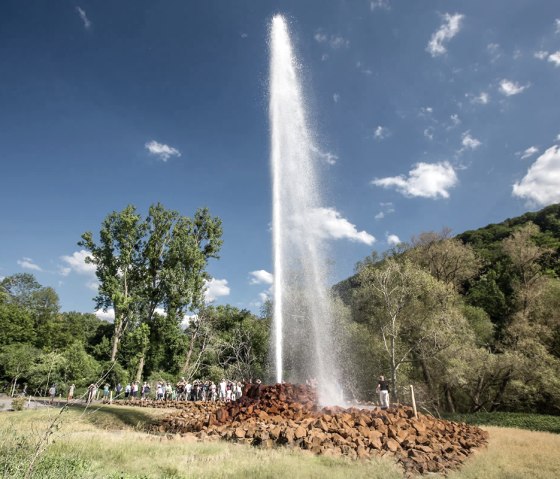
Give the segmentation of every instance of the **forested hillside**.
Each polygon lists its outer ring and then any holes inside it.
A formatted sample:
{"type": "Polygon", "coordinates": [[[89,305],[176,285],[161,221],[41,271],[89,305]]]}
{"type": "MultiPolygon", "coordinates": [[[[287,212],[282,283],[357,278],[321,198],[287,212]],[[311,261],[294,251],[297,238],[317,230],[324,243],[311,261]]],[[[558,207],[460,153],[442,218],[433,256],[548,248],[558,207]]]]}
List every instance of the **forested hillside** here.
{"type": "MultiPolygon", "coordinates": [[[[438,410],[532,410],[560,414],[560,261],[560,205],[553,205],[542,210],[452,237],[449,231],[421,233],[408,243],[400,245],[381,259],[374,254],[358,264],[356,275],[334,286],[334,290],[349,310],[348,319],[344,322],[349,340],[355,344],[352,362],[355,368],[373,377],[381,368],[391,375],[396,394],[407,394],[397,388],[410,383],[417,385],[425,405],[438,410]]],[[[367,377],[363,377],[354,384],[360,394],[360,385],[367,383],[367,377]]]]}

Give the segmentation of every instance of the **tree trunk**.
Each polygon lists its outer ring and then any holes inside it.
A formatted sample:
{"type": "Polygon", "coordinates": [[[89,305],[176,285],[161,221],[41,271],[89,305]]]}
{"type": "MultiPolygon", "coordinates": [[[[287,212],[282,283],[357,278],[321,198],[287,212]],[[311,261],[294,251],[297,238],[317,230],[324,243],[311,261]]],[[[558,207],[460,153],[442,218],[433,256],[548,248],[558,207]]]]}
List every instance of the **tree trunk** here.
{"type": "Polygon", "coordinates": [[[445,384],[445,396],[448,410],[453,413],[455,413],[455,408],[452,393],[451,395],[451,390],[447,384],[445,384]]]}
{"type": "Polygon", "coordinates": [[[395,356],[395,339],[393,335],[391,338],[391,383],[392,402],[397,402],[398,399],[397,394],[397,368],[395,356]]]}
{"type": "Polygon", "coordinates": [[[117,352],[118,350],[119,336],[117,332],[117,331],[116,327],[115,329],[112,340],[111,363],[112,361],[113,363],[116,359],[117,352]]]}
{"type": "Polygon", "coordinates": [[[145,360],[145,356],[146,352],[144,348],[139,359],[139,362],[136,374],[136,379],[134,380],[138,383],[140,383],[141,382],[142,376],[145,360]]]}
{"type": "Polygon", "coordinates": [[[499,406],[502,402],[503,396],[511,378],[511,370],[506,373],[506,374],[502,380],[490,408],[491,413],[492,412],[496,411],[499,406]]]}
{"type": "Polygon", "coordinates": [[[188,369],[190,365],[190,362],[196,338],[197,337],[200,325],[197,325],[190,342],[189,347],[185,361],[181,369],[181,374],[185,374],[188,369]]]}

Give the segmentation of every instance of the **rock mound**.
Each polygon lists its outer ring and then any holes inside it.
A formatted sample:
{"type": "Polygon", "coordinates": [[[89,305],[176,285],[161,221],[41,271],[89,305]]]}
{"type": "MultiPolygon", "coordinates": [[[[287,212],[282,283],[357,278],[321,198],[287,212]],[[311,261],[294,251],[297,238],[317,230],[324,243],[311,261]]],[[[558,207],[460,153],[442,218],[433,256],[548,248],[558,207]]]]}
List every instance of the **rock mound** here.
{"type": "MultiPolygon", "coordinates": [[[[180,410],[166,417],[153,427],[153,431],[185,435],[194,433],[200,438],[217,438],[266,447],[281,445],[305,449],[317,454],[333,456],[345,456],[356,459],[366,459],[374,455],[394,457],[404,468],[407,474],[435,472],[443,472],[459,466],[475,449],[487,443],[487,433],[479,428],[461,423],[455,423],[420,414],[415,418],[412,408],[405,406],[393,407],[387,410],[332,407],[319,408],[314,390],[304,385],[278,384],[271,386],[253,386],[240,400],[226,404],[181,402],[173,403],[180,410]]],[[[152,406],[151,402],[145,402],[144,406],[152,406]]]]}

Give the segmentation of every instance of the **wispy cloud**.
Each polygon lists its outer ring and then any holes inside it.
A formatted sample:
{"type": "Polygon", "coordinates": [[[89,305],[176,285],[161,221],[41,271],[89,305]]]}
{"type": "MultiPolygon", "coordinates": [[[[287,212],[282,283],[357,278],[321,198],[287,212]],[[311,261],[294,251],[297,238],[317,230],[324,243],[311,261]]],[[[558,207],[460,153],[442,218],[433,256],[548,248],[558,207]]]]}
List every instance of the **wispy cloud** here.
{"type": "Polygon", "coordinates": [[[388,215],[395,212],[395,210],[394,206],[392,202],[383,202],[379,203],[381,210],[373,217],[377,220],[380,220],[384,218],[388,215]]]}
{"type": "Polygon", "coordinates": [[[329,35],[323,32],[319,31],[314,35],[314,38],[317,43],[329,45],[332,49],[339,49],[343,47],[347,47],[350,45],[350,41],[339,35],[329,35]]]}
{"type": "Polygon", "coordinates": [[[434,129],[433,127],[429,127],[425,129],[424,129],[423,133],[424,137],[425,137],[431,141],[434,137],[434,129]]]}
{"type": "Polygon", "coordinates": [[[409,172],[407,176],[402,175],[377,179],[372,180],[371,184],[385,188],[394,188],[400,193],[408,197],[422,197],[435,199],[440,198],[449,198],[449,189],[453,188],[458,182],[458,178],[452,165],[448,162],[443,162],[431,164],[420,162],[415,165],[409,172]]]}
{"type": "Polygon", "coordinates": [[[518,154],[522,160],[530,157],[539,152],[539,149],[535,146],[531,146],[522,152],[519,152],[518,154]]]}
{"type": "Polygon", "coordinates": [[[490,99],[490,98],[489,94],[485,92],[482,92],[478,95],[472,95],[470,99],[471,103],[476,104],[482,104],[484,105],[489,103],[490,99]]]}
{"type": "Polygon", "coordinates": [[[433,58],[434,57],[442,55],[447,52],[446,44],[454,37],[458,34],[461,28],[461,24],[464,18],[464,15],[456,13],[457,14],[451,14],[447,13],[442,16],[444,22],[436,32],[434,32],[426,48],[433,58]]]}
{"type": "Polygon", "coordinates": [[[205,291],[204,293],[206,303],[214,302],[218,297],[228,296],[230,293],[230,288],[226,279],[219,279],[213,278],[210,280],[205,282],[205,291]]]}
{"type": "Polygon", "coordinates": [[[318,148],[317,146],[311,145],[310,149],[318,158],[322,160],[326,163],[330,165],[332,165],[336,164],[337,160],[339,159],[338,156],[330,152],[326,152],[318,148]]]}
{"type": "Polygon", "coordinates": [[[265,270],[257,270],[249,273],[251,278],[250,279],[250,284],[272,284],[273,282],[273,275],[267,271],[265,270]]]}
{"type": "Polygon", "coordinates": [[[336,93],[333,94],[333,99],[334,103],[338,103],[338,102],[340,99],[340,94],[336,93]]]}
{"type": "Polygon", "coordinates": [[[298,220],[310,222],[312,226],[313,231],[319,236],[326,239],[347,239],[351,241],[371,245],[375,242],[375,237],[365,231],[358,231],[355,225],[351,223],[333,208],[315,208],[308,214],[298,220]]]}
{"type": "Polygon", "coordinates": [[[387,11],[391,9],[390,5],[389,0],[371,0],[370,3],[370,9],[372,12],[376,10],[385,10],[387,11]]]}
{"type": "Polygon", "coordinates": [[[458,115],[459,114],[453,114],[449,116],[453,127],[457,126],[461,124],[461,120],[458,115]]]}
{"type": "Polygon", "coordinates": [[[560,34],[560,17],[559,19],[555,19],[555,32],[556,34],[560,34]]]}
{"type": "Polygon", "coordinates": [[[506,96],[511,96],[516,95],[521,93],[528,88],[529,88],[530,84],[524,85],[506,79],[502,79],[500,83],[500,92],[506,96]]]}
{"type": "Polygon", "coordinates": [[[521,180],[513,185],[512,195],[527,199],[529,203],[543,206],[555,203],[560,202],[560,147],[556,144],[544,152],[529,168],[526,174],[521,180]]]}
{"type": "Polygon", "coordinates": [[[499,44],[495,43],[491,43],[487,45],[487,51],[490,56],[490,60],[495,63],[501,56],[501,48],[499,44]]]}
{"type": "Polygon", "coordinates": [[[387,138],[387,137],[391,135],[389,129],[380,125],[379,124],[374,131],[374,139],[380,141],[387,138]]]}
{"type": "Polygon", "coordinates": [[[467,131],[462,134],[462,142],[461,140],[462,148],[458,152],[462,152],[466,150],[474,150],[480,147],[481,146],[481,142],[470,134],[470,131],[467,131]]]}
{"type": "Polygon", "coordinates": [[[536,58],[541,60],[545,60],[548,57],[549,53],[548,51],[541,50],[536,52],[532,55],[536,58]]]}
{"type": "Polygon", "coordinates": [[[166,144],[163,144],[153,140],[146,143],[145,147],[151,155],[153,155],[157,157],[164,162],[167,162],[168,159],[173,156],[181,157],[181,154],[179,150],[166,144]]]}
{"type": "Polygon", "coordinates": [[[35,263],[34,262],[31,258],[27,257],[23,257],[22,259],[18,260],[17,259],[17,263],[21,268],[40,272],[44,271],[40,266],[35,263]]]}
{"type": "Polygon", "coordinates": [[[90,29],[92,24],[90,20],[89,20],[85,11],[85,10],[78,6],[77,5],[76,10],[82,21],[85,29],[90,29]]]}

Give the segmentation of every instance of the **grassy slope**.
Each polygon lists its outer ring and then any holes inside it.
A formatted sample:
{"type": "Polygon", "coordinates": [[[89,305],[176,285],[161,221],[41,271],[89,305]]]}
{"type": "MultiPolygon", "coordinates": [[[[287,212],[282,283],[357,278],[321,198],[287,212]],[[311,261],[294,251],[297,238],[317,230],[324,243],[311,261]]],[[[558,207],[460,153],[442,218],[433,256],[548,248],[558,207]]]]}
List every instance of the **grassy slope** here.
{"type": "MultiPolygon", "coordinates": [[[[304,452],[284,449],[267,450],[221,442],[193,443],[180,439],[167,439],[148,435],[140,431],[144,423],[165,411],[118,407],[107,407],[83,415],[77,408],[64,414],[61,428],[54,433],[55,441],[42,456],[34,477],[44,479],[67,478],[202,478],[256,477],[263,478],[307,477],[312,478],[398,478],[402,476],[398,468],[390,462],[382,459],[364,463],[313,456],[304,452]]],[[[515,478],[527,477],[550,478],[560,477],[560,435],[489,427],[491,437],[488,449],[479,452],[458,472],[451,475],[451,479],[470,478],[515,478]]],[[[39,437],[43,434],[57,411],[45,410],[0,414],[0,473],[5,477],[23,477],[23,471],[39,437]],[[7,465],[11,467],[10,471],[2,469],[7,465]]]]}
{"type": "Polygon", "coordinates": [[[479,412],[481,413],[463,414],[446,414],[445,418],[455,421],[478,425],[506,427],[548,432],[560,434],[560,416],[520,413],[496,412],[489,413],[479,412]]]}

